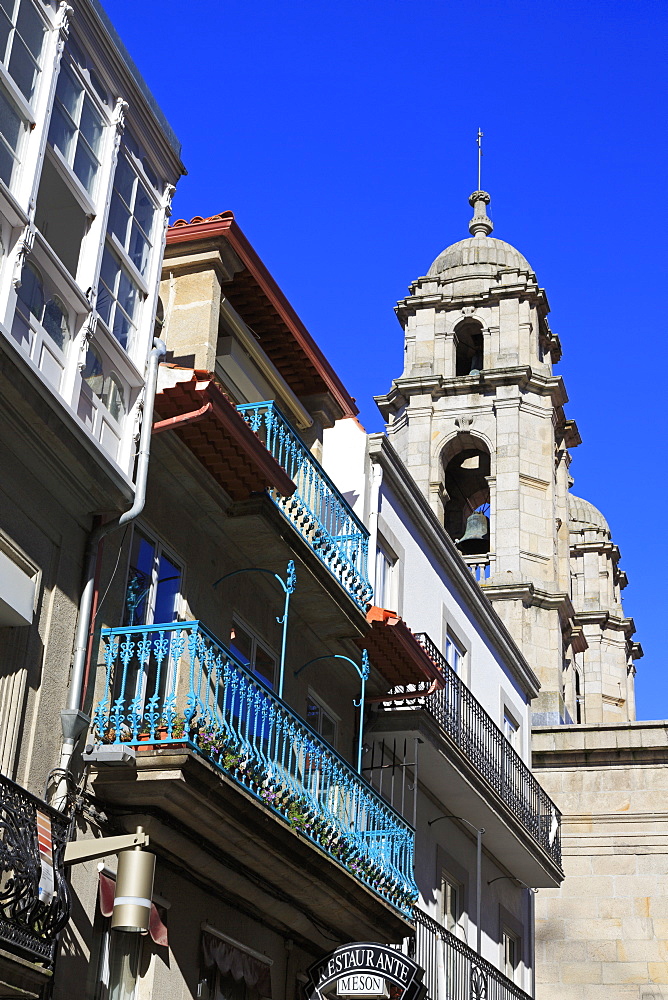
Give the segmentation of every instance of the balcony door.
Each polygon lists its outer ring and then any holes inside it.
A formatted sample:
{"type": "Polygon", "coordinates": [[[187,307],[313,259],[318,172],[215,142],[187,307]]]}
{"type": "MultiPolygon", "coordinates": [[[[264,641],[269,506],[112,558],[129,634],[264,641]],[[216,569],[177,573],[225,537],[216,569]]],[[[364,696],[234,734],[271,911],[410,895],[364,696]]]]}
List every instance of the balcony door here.
{"type": "MultiPolygon", "coordinates": [[[[182,601],[183,568],[163,547],[161,543],[144,531],[134,527],[127,578],[123,618],[124,626],[146,626],[145,636],[155,641],[159,635],[159,627],[179,620],[182,601]]],[[[150,699],[155,699],[154,704],[163,712],[166,694],[175,690],[176,664],[171,656],[156,657],[153,647],[147,660],[139,662],[132,677],[126,678],[126,691],[117,694],[123,694],[127,707],[134,700],[140,712],[150,699]]],[[[133,636],[137,642],[142,638],[140,634],[133,636]]],[[[169,633],[170,642],[177,633],[169,633]]]]}

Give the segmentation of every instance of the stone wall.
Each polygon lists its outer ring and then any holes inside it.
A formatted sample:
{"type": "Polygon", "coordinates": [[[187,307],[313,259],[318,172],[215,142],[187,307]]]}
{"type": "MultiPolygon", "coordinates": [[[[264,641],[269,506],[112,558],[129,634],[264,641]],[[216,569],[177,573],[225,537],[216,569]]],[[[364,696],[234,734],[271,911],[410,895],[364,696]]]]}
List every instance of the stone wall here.
{"type": "Polygon", "coordinates": [[[563,857],[566,879],[559,890],[541,889],[536,896],[536,1000],[643,1000],[650,997],[668,997],[668,722],[639,722],[616,726],[596,725],[540,727],[534,730],[534,769],[539,780],[563,812],[563,857]]]}

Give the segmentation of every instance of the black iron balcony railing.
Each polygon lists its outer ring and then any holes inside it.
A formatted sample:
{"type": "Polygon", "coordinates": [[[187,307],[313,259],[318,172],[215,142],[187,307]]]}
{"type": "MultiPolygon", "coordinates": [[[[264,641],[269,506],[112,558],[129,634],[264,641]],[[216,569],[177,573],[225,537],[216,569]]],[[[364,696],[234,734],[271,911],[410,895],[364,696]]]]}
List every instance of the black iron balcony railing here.
{"type": "Polygon", "coordinates": [[[443,655],[426,633],[416,633],[415,637],[442,672],[445,682],[443,688],[428,696],[416,694],[421,706],[432,715],[435,720],[507,806],[539,845],[544,849],[556,864],[561,865],[561,849],[560,836],[561,814],[525,763],[471,692],[448,663],[443,655]]]}
{"type": "Polygon", "coordinates": [[[414,913],[416,926],[415,947],[415,960],[425,971],[424,983],[427,987],[427,1000],[530,1000],[529,995],[483,958],[421,910],[416,907],[414,913]]]}
{"type": "Polygon", "coordinates": [[[69,918],[70,908],[69,888],[63,873],[63,856],[68,835],[69,821],[62,815],[9,779],[0,775],[0,944],[3,948],[24,958],[43,963],[49,968],[53,963],[58,933],[69,918]]]}

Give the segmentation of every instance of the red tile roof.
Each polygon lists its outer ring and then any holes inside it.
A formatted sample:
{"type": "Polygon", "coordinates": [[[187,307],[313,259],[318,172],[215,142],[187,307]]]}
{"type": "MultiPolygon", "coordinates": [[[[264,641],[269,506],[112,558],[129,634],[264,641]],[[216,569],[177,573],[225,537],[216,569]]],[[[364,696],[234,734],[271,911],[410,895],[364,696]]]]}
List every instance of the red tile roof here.
{"type": "Polygon", "coordinates": [[[356,640],[359,646],[367,649],[371,663],[386,679],[392,687],[429,682],[437,688],[443,687],[444,681],[442,673],[402,619],[397,613],[373,605],[367,612],[367,620],[372,626],[368,633],[356,640]]]}
{"type": "Polygon", "coordinates": [[[298,397],[329,393],[340,407],[342,416],[354,416],[359,412],[356,404],[279,287],[239,227],[231,210],[207,218],[196,216],[189,221],[178,219],[167,231],[166,259],[186,250],[183,244],[196,244],[225,240],[243,266],[223,287],[226,297],[258,338],[260,345],[298,397]]]}
{"type": "Polygon", "coordinates": [[[209,373],[193,371],[192,377],[165,388],[156,394],[155,408],[160,418],[154,424],[154,433],[173,430],[234,500],[246,499],[251,493],[274,487],[282,496],[291,496],[296,486],[255,434],[209,373]],[[191,417],[186,423],[182,418],[189,413],[191,417]]]}

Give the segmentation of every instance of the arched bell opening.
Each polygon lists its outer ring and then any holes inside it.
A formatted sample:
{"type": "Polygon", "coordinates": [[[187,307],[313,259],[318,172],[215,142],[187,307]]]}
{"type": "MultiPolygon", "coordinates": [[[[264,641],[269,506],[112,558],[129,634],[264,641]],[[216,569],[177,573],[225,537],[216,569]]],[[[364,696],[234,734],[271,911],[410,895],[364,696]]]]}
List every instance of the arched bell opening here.
{"type": "Polygon", "coordinates": [[[490,492],[488,478],[490,474],[490,454],[480,446],[461,450],[446,462],[444,473],[444,484],[446,497],[444,511],[444,526],[463,555],[488,554],[490,546],[490,528],[489,524],[490,502],[490,492]]]}
{"type": "Polygon", "coordinates": [[[468,319],[459,324],[455,329],[456,365],[456,376],[464,376],[477,373],[483,368],[483,336],[480,324],[473,320],[468,319]]]}

